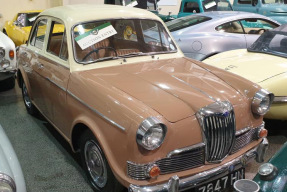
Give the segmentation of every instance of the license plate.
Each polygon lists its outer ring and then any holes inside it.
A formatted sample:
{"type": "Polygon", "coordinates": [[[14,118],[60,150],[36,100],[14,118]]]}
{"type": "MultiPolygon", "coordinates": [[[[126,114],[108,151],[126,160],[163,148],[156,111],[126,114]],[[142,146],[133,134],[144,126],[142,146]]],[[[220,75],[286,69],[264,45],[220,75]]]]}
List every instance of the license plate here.
{"type": "Polygon", "coordinates": [[[220,178],[219,178],[195,188],[195,191],[198,192],[221,192],[226,190],[232,187],[235,181],[239,180],[240,179],[244,179],[245,177],[245,172],[244,168],[239,169],[227,175],[220,178]]]}

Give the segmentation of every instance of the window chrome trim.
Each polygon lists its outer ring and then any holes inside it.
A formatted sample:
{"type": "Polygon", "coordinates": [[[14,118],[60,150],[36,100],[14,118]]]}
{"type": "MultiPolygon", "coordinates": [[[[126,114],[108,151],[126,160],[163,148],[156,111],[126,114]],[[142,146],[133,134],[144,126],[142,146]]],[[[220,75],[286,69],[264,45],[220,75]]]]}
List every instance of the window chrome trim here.
{"type": "Polygon", "coordinates": [[[101,117],[112,124],[113,125],[119,128],[124,131],[125,131],[125,128],[112,120],[107,117],[101,113],[97,110],[87,104],[79,98],[69,91],[66,92],[73,97],[73,98],[77,100],[85,106],[87,107],[101,117]]]}
{"type": "Polygon", "coordinates": [[[205,147],[205,143],[200,143],[190,146],[178,149],[176,149],[168,153],[169,154],[165,157],[169,158],[173,156],[181,153],[184,152],[190,151],[197,148],[205,147]]]}
{"type": "Polygon", "coordinates": [[[67,89],[59,85],[55,82],[49,78],[47,77],[46,76],[46,80],[48,80],[48,81],[56,86],[65,92],[66,92],[67,89]]]}

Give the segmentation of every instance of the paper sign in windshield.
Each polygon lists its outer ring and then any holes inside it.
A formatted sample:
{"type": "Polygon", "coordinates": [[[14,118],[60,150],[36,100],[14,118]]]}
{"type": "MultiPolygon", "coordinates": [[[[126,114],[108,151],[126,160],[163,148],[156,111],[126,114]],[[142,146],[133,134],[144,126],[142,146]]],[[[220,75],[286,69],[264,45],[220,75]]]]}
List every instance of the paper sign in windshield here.
{"type": "Polygon", "coordinates": [[[83,50],[90,46],[95,44],[107,38],[116,34],[118,34],[117,33],[113,26],[109,23],[105,23],[105,24],[99,26],[75,38],[75,39],[78,44],[81,48],[83,50]]]}
{"type": "Polygon", "coordinates": [[[211,1],[213,2],[207,3],[208,4],[204,5],[206,10],[207,9],[208,9],[212,7],[216,6],[216,2],[215,1],[211,1]]]}

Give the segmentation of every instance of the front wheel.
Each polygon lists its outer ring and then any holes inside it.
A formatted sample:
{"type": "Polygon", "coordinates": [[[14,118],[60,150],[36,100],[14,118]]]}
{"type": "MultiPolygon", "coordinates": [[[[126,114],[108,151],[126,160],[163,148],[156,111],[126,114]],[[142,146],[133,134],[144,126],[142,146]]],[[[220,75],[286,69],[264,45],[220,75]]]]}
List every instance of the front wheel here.
{"type": "Polygon", "coordinates": [[[80,143],[80,150],[82,163],[85,171],[87,175],[88,179],[94,190],[94,191],[99,192],[120,192],[123,190],[123,186],[117,181],[114,175],[100,146],[96,140],[92,132],[91,131],[87,131],[82,135],[80,143]]]}
{"type": "Polygon", "coordinates": [[[35,107],[31,101],[30,96],[29,96],[27,88],[23,80],[22,87],[22,95],[24,102],[24,104],[28,113],[31,115],[36,115],[37,111],[36,107],[35,107]]]}

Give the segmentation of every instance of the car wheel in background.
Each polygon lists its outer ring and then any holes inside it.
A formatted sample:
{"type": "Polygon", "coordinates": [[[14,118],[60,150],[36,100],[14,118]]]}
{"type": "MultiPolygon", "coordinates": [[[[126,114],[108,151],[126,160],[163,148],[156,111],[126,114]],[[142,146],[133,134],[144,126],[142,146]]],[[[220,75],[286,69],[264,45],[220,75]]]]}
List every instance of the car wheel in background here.
{"type": "Polygon", "coordinates": [[[27,87],[26,86],[23,80],[22,89],[22,97],[23,95],[24,104],[28,113],[31,115],[36,115],[37,111],[36,107],[32,104],[30,97],[28,93],[27,87]]]}
{"type": "Polygon", "coordinates": [[[84,132],[85,133],[81,136],[80,145],[80,151],[82,163],[85,171],[87,175],[89,181],[93,188],[96,192],[120,192],[123,190],[123,186],[119,183],[115,177],[101,148],[96,139],[91,131],[88,130],[84,132]]]}

